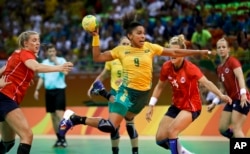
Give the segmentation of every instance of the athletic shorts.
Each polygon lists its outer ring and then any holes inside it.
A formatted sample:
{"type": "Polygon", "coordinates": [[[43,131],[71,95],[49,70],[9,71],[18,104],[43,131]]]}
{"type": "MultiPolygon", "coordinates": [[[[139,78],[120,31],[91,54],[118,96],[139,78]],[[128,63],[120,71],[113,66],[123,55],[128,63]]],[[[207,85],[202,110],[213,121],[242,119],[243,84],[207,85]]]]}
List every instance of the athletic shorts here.
{"type": "Polygon", "coordinates": [[[5,121],[5,118],[7,114],[17,108],[19,108],[19,106],[16,102],[5,95],[1,93],[0,94],[0,122],[5,121]]]}
{"type": "Polygon", "coordinates": [[[46,112],[53,113],[57,110],[61,110],[65,111],[66,106],[66,102],[65,89],[55,89],[51,90],[46,90],[45,93],[46,108],[46,112]]]}
{"type": "Polygon", "coordinates": [[[223,110],[223,111],[232,112],[232,110],[235,110],[243,114],[247,115],[249,111],[250,107],[250,105],[248,102],[246,107],[245,105],[243,108],[240,106],[240,100],[233,100],[231,105],[228,103],[227,102],[223,110]]]}
{"type": "Polygon", "coordinates": [[[131,113],[137,114],[148,104],[148,100],[150,95],[150,90],[146,91],[140,91],[129,88],[122,85],[121,85],[115,97],[115,100],[112,108],[110,111],[110,112],[117,113],[123,116],[125,116],[128,111],[133,112],[131,113]]]}
{"type": "MultiPolygon", "coordinates": [[[[113,96],[116,96],[117,93],[116,90],[115,91],[112,87],[109,93],[113,96]]],[[[108,103],[109,111],[111,111],[114,105],[114,103],[112,102],[110,102],[108,103]]]]}
{"type": "MultiPolygon", "coordinates": [[[[178,115],[181,110],[175,106],[173,105],[171,105],[168,109],[166,113],[164,114],[167,116],[174,118],[178,115]]],[[[192,121],[193,121],[200,115],[201,111],[194,111],[196,112],[191,112],[192,114],[192,121]]]]}

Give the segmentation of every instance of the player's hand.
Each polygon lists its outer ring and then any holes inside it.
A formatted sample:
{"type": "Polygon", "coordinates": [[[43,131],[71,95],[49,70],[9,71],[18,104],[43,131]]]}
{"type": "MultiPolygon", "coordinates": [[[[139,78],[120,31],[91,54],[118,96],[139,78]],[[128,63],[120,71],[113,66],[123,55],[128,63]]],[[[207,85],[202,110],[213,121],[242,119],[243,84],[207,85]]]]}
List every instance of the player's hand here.
{"type": "Polygon", "coordinates": [[[149,123],[152,119],[153,113],[153,110],[154,106],[150,105],[148,106],[148,110],[146,114],[146,119],[149,123]]]}
{"type": "Polygon", "coordinates": [[[73,63],[69,62],[67,62],[62,65],[60,65],[61,69],[61,72],[66,73],[66,74],[72,70],[73,68],[73,63]]]}
{"type": "Polygon", "coordinates": [[[0,82],[0,87],[3,87],[7,85],[13,83],[10,81],[6,81],[6,76],[4,74],[2,77],[1,75],[0,82]]]}
{"type": "Polygon", "coordinates": [[[35,90],[34,94],[34,98],[35,100],[39,100],[39,91],[37,90],[35,90]]]}
{"type": "Polygon", "coordinates": [[[242,108],[243,108],[243,107],[248,105],[249,101],[247,98],[247,95],[246,94],[242,94],[241,97],[241,98],[240,102],[241,100],[240,104],[242,108]]]}
{"type": "Polygon", "coordinates": [[[206,57],[209,58],[211,58],[208,56],[215,55],[216,55],[216,52],[209,50],[201,50],[201,54],[206,57]]]}
{"type": "Polygon", "coordinates": [[[221,100],[230,104],[232,104],[232,100],[229,96],[225,95],[221,95],[220,98],[221,100]]]}
{"type": "Polygon", "coordinates": [[[207,107],[207,111],[209,112],[213,112],[211,111],[215,108],[216,104],[214,103],[209,104],[207,107]]]}
{"type": "Polygon", "coordinates": [[[35,84],[33,79],[32,79],[29,84],[29,86],[31,86],[35,84]]]}
{"type": "Polygon", "coordinates": [[[99,27],[96,27],[95,31],[91,32],[87,31],[89,33],[93,36],[99,35],[99,27]]]}

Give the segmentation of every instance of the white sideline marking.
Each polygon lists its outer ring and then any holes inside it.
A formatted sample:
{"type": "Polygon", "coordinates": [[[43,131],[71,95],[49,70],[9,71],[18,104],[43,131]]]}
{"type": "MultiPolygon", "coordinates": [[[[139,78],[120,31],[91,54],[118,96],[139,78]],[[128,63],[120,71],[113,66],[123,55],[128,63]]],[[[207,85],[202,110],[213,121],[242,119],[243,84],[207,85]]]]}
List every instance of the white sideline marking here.
{"type": "MultiPolygon", "coordinates": [[[[182,140],[202,141],[230,141],[226,138],[221,136],[180,136],[178,137],[182,140]]],[[[110,136],[108,135],[67,135],[66,138],[71,139],[96,139],[101,140],[99,139],[108,140],[110,139],[110,136]]],[[[54,135],[34,135],[34,138],[47,139],[56,138],[56,136],[54,135]]],[[[155,136],[139,136],[139,140],[155,140],[155,136]]],[[[128,140],[129,138],[128,136],[124,135],[123,137],[123,134],[120,138],[120,139],[124,139],[128,140]]]]}

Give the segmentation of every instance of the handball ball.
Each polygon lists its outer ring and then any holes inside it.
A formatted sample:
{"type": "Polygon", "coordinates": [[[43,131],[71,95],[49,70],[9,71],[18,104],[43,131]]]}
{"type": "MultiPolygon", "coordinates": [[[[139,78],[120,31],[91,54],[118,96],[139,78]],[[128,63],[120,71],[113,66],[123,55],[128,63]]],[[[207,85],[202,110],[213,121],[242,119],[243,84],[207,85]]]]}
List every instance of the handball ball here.
{"type": "Polygon", "coordinates": [[[82,20],[82,26],[85,31],[91,32],[95,31],[98,26],[98,22],[95,16],[93,15],[86,15],[82,20]]]}

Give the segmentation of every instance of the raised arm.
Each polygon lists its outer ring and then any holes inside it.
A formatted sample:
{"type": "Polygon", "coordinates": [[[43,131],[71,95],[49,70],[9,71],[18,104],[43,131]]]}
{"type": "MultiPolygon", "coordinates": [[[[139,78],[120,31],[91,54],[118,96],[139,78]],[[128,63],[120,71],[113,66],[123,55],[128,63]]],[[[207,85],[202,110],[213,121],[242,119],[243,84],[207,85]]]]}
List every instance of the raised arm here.
{"type": "Polygon", "coordinates": [[[93,35],[92,44],[92,48],[93,60],[96,62],[103,62],[113,60],[113,58],[110,52],[111,51],[106,51],[101,53],[100,46],[100,40],[98,32],[99,32],[99,31],[98,28],[96,32],[92,32],[91,34],[93,35]]]}

